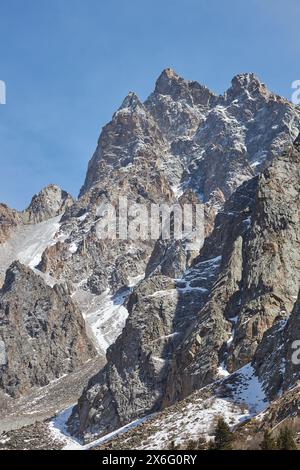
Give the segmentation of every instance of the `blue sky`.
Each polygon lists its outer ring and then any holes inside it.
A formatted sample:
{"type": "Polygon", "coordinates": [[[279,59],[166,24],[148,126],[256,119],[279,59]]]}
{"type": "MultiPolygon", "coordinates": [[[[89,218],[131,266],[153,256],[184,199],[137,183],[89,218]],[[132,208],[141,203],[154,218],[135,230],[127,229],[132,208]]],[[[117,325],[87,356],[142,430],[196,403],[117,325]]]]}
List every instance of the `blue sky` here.
{"type": "Polygon", "coordinates": [[[172,67],[185,78],[199,81],[218,93],[223,93],[236,73],[254,71],[273,91],[291,98],[291,81],[300,79],[299,60],[300,32],[299,28],[300,0],[67,0],[0,0],[0,79],[7,83],[7,105],[0,105],[0,201],[19,209],[27,206],[33,194],[49,183],[56,183],[76,196],[83,181],[88,161],[93,152],[102,126],[108,121],[129,90],[135,91],[143,100],[152,91],[156,78],[165,67],[172,67]]]}

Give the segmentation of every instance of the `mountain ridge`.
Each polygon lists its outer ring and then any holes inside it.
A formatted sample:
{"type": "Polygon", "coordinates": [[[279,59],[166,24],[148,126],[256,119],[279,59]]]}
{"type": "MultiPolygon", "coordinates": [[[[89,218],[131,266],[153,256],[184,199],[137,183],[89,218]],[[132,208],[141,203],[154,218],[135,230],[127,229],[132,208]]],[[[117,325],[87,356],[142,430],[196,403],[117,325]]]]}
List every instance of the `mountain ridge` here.
{"type": "MultiPolygon", "coordinates": [[[[111,432],[132,421],[175,405],[209,386],[217,399],[230,399],[237,406],[243,385],[248,392],[261,379],[261,396],[265,393],[271,401],[298,381],[298,373],[291,367],[280,368],[277,364],[287,363],[291,342],[298,330],[296,298],[299,290],[298,228],[299,224],[299,146],[300,110],[286,100],[270,92],[254,74],[237,74],[223,95],[217,96],[199,83],[185,80],[170,69],[165,69],[156,82],[155,89],[143,103],[130,91],[100,135],[95,153],[89,163],[85,181],[76,201],[55,185],[50,185],[33,198],[29,207],[22,213],[0,205],[0,258],[7,274],[18,267],[22,274],[20,284],[25,294],[18,305],[6,300],[8,281],[6,277],[0,301],[7,304],[0,332],[0,357],[2,361],[0,387],[13,395],[26,394],[30,388],[47,384],[38,375],[43,372],[51,381],[53,370],[37,359],[36,374],[16,368],[25,384],[19,386],[11,384],[4,362],[8,348],[14,348],[8,329],[16,327],[14,317],[7,324],[8,314],[14,307],[29,329],[36,326],[28,313],[35,311],[29,300],[31,295],[39,303],[38,290],[45,292],[49,313],[54,304],[62,302],[61,314],[73,319],[71,331],[62,330],[61,345],[78,340],[85,360],[106,355],[106,364],[87,384],[68,421],[70,432],[86,440],[111,432]],[[125,194],[130,205],[134,204],[185,203],[199,204],[203,208],[205,240],[201,251],[190,252],[183,241],[99,239],[96,228],[99,221],[99,209],[108,203],[115,205],[125,194]],[[277,350],[282,344],[282,353],[272,354],[273,334],[277,350]],[[218,385],[226,395],[218,395],[218,385]],[[19,258],[19,264],[10,264],[19,258]]],[[[69,369],[63,365],[59,374],[70,373],[84,366],[76,358],[78,347],[67,346],[67,356],[74,365],[69,369]]],[[[49,361],[55,363],[55,376],[61,358],[58,346],[50,352],[49,361]]],[[[51,332],[51,312],[43,327],[51,332]]],[[[24,348],[29,339],[22,333],[24,348]]],[[[37,333],[42,343],[43,334],[37,333]]]]}

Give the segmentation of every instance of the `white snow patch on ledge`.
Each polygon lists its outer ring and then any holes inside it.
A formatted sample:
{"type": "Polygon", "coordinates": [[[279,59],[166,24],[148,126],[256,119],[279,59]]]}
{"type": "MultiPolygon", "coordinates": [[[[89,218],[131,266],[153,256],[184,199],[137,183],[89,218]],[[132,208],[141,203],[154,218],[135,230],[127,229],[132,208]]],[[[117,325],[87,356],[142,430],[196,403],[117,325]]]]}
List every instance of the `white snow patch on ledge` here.
{"type": "Polygon", "coordinates": [[[102,295],[96,295],[84,290],[78,284],[76,292],[72,296],[79,306],[83,314],[87,329],[87,332],[93,341],[95,346],[100,353],[104,354],[110,345],[114,343],[124,328],[128,315],[128,311],[124,305],[134,286],[145,277],[143,275],[133,277],[129,278],[129,286],[113,296],[108,289],[102,295]]]}
{"type": "Polygon", "coordinates": [[[65,444],[62,450],[82,450],[83,447],[78,440],[71,436],[67,430],[66,424],[70,416],[75,405],[71,405],[71,406],[60,412],[49,424],[49,430],[53,438],[65,444]]]}
{"type": "Polygon", "coordinates": [[[167,289],[165,290],[159,290],[154,292],[154,293],[147,295],[147,298],[157,297],[161,297],[172,296],[177,295],[177,289],[167,289]]]}
{"type": "Polygon", "coordinates": [[[132,277],[128,276],[128,287],[135,287],[140,281],[144,279],[144,274],[140,275],[139,275],[132,277]]]}
{"type": "Polygon", "coordinates": [[[107,290],[103,295],[98,296],[85,292],[77,293],[75,297],[82,309],[84,318],[87,326],[87,332],[90,333],[95,345],[100,352],[105,353],[107,349],[118,337],[125,325],[128,314],[127,308],[123,305],[130,292],[130,288],[119,294],[112,297],[107,290]],[[82,296],[79,302],[78,300],[78,296],[82,296]]]}
{"type": "Polygon", "coordinates": [[[136,420],[100,438],[84,446],[82,446],[82,449],[85,450],[91,449],[99,445],[101,445],[109,441],[115,437],[119,435],[123,434],[132,429],[143,423],[148,419],[154,415],[152,414],[136,420]]]}
{"type": "Polygon", "coordinates": [[[69,247],[69,252],[71,252],[73,254],[77,252],[78,248],[78,246],[76,242],[72,242],[69,247]]]}
{"type": "Polygon", "coordinates": [[[37,266],[41,261],[42,255],[46,248],[56,243],[55,235],[59,231],[61,215],[43,222],[31,225],[22,225],[16,229],[10,238],[4,243],[0,245],[0,274],[4,275],[6,271],[12,262],[17,260],[28,267],[33,268],[37,266]]]}
{"type": "Polygon", "coordinates": [[[221,415],[227,423],[232,427],[243,421],[248,417],[239,406],[224,399],[212,397],[208,399],[203,399],[199,398],[189,403],[184,405],[180,411],[174,411],[170,409],[169,413],[165,417],[153,422],[153,428],[158,430],[144,440],[138,448],[140,449],[155,450],[165,449],[172,440],[177,445],[191,439],[195,440],[201,436],[208,440],[213,436],[216,422],[221,415]]]}
{"type": "Polygon", "coordinates": [[[109,441],[118,435],[120,435],[137,426],[141,424],[154,415],[152,414],[135,420],[128,424],[85,445],[81,444],[75,437],[71,436],[67,429],[66,424],[72,412],[74,405],[72,405],[59,413],[49,424],[49,430],[54,439],[58,440],[64,444],[63,450],[87,450],[107,442],[109,441]]]}
{"type": "Polygon", "coordinates": [[[227,370],[223,361],[218,368],[218,375],[222,377],[228,377],[230,374],[227,370]]]}
{"type": "Polygon", "coordinates": [[[246,405],[249,411],[252,416],[265,410],[269,405],[269,403],[266,396],[261,383],[256,375],[254,370],[250,363],[230,375],[237,378],[236,384],[232,384],[230,388],[231,388],[232,398],[236,403],[240,403],[246,405]]]}

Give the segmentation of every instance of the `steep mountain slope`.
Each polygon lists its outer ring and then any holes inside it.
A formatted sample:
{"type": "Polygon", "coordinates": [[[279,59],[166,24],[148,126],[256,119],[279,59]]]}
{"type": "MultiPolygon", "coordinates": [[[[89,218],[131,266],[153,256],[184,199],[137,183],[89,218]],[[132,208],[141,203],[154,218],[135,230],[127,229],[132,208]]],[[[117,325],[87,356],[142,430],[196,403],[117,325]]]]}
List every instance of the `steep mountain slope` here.
{"type": "Polygon", "coordinates": [[[220,232],[223,242],[221,270],[219,277],[204,308],[199,314],[199,319],[187,336],[176,361],[179,365],[174,372],[173,381],[176,389],[179,376],[179,387],[182,391],[177,398],[184,397],[187,392],[204,385],[214,377],[213,370],[220,362],[223,367],[231,372],[250,362],[265,332],[275,323],[279,322],[290,314],[299,288],[299,181],[300,162],[297,143],[275,161],[260,177],[245,185],[225,204],[224,211],[219,217],[230,217],[230,236],[226,240],[226,225],[217,218],[215,231],[220,232]],[[248,201],[242,191],[249,189],[251,185],[255,187],[254,199],[248,207],[243,207],[241,212],[237,212],[235,201],[248,201]],[[197,342],[197,334],[202,340],[197,342]]]}
{"type": "MultiPolygon", "coordinates": [[[[0,268],[0,284],[4,282],[6,272],[12,262],[17,260],[33,269],[40,263],[43,252],[48,246],[56,243],[56,235],[60,227],[60,222],[61,215],[36,224],[26,224],[20,223],[14,227],[9,238],[4,243],[0,244],[0,259],[1,263],[0,268]]],[[[48,277],[46,282],[51,283],[50,277],[48,277]]],[[[37,272],[42,275],[38,270],[37,272]]]]}
{"type": "Polygon", "coordinates": [[[109,432],[141,417],[171,406],[210,384],[222,384],[224,396],[212,387],[212,407],[220,403],[213,398],[232,401],[234,407],[242,388],[249,392],[248,385],[261,380],[264,392],[271,399],[294,384],[298,376],[286,363],[291,341],[296,339],[297,308],[293,309],[299,290],[299,141],[292,145],[300,127],[300,110],[286,100],[270,92],[253,73],[237,75],[223,96],[217,96],[201,84],[183,79],[170,69],[165,69],[157,80],[154,91],[143,104],[131,91],[102,131],[78,200],[51,184],[34,197],[28,209],[19,213],[0,205],[0,277],[4,285],[0,294],[0,311],[2,315],[0,353],[1,362],[0,388],[13,396],[28,393],[32,386],[43,386],[55,378],[79,368],[93,355],[107,353],[107,364],[90,380],[69,420],[69,428],[75,434],[85,438],[109,432]],[[117,207],[120,199],[125,196],[128,206],[143,204],[149,210],[152,204],[198,204],[203,208],[205,241],[201,251],[189,249],[186,240],[162,240],[149,237],[149,227],[143,222],[139,229],[142,236],[135,240],[125,236],[101,238],[98,231],[107,203],[117,207]],[[274,353],[269,344],[276,345],[278,352],[274,353]],[[14,357],[11,352],[17,348],[19,353],[14,357]]]}
{"type": "MultiPolygon", "coordinates": [[[[86,333],[83,318],[76,304],[72,302],[67,286],[55,284],[55,279],[43,274],[36,268],[46,247],[56,242],[56,235],[60,227],[59,221],[63,212],[74,203],[72,197],[55,185],[49,185],[33,198],[28,208],[21,212],[14,211],[2,205],[1,233],[6,236],[1,238],[0,251],[0,281],[2,286],[0,293],[0,390],[13,397],[24,396],[36,388],[42,387],[84,365],[88,360],[95,356],[96,352],[86,333]]],[[[3,401],[7,401],[4,396],[3,401]]]]}
{"type": "Polygon", "coordinates": [[[18,260],[34,269],[39,264],[43,252],[47,246],[55,242],[55,236],[60,227],[59,222],[61,217],[65,210],[73,204],[74,200],[68,193],[60,189],[58,186],[50,184],[33,197],[31,202],[26,210],[19,212],[13,210],[2,204],[0,206],[0,283],[2,284],[5,277],[5,273],[9,266],[13,261],[18,260]]]}
{"type": "MultiPolygon", "coordinates": [[[[129,316],[122,334],[108,352],[106,368],[91,380],[73,413],[70,422],[80,433],[106,433],[143,415],[148,414],[185,397],[196,390],[227,374],[226,367],[233,371],[251,362],[265,331],[281,323],[291,312],[299,287],[299,208],[300,154],[297,140],[283,155],[275,159],[273,163],[261,176],[246,183],[234,193],[217,217],[214,231],[206,241],[199,257],[179,281],[163,275],[150,274],[134,291],[128,302],[129,316]],[[212,282],[207,283],[208,276],[212,282]]],[[[267,366],[262,359],[262,369],[267,366]]],[[[292,384],[288,380],[286,388],[292,384]]]]}

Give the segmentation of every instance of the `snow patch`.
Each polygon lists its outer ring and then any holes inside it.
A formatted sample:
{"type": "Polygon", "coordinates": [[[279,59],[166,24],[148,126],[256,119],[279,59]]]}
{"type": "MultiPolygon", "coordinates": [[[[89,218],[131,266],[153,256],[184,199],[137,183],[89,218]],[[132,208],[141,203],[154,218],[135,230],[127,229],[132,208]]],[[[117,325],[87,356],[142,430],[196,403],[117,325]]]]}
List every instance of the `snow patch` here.
{"type": "Polygon", "coordinates": [[[53,438],[65,444],[62,450],[80,450],[84,447],[73,437],[68,432],[66,424],[70,416],[75,405],[72,405],[59,413],[49,424],[49,430],[53,438]]]}
{"type": "Polygon", "coordinates": [[[12,262],[18,260],[23,264],[31,268],[35,268],[40,262],[42,258],[42,255],[46,248],[56,243],[55,236],[59,230],[60,226],[59,220],[60,222],[61,215],[40,223],[31,225],[24,225],[17,228],[8,241],[0,245],[0,275],[4,275],[6,271],[12,262]]]}
{"type": "Polygon", "coordinates": [[[78,246],[76,242],[72,242],[69,247],[69,252],[71,252],[73,254],[77,252],[78,248],[78,246]]]}
{"type": "Polygon", "coordinates": [[[225,364],[223,361],[218,368],[218,375],[222,377],[228,377],[230,374],[227,370],[225,366],[225,364]]]}
{"type": "Polygon", "coordinates": [[[147,297],[150,298],[161,297],[172,296],[177,295],[177,289],[165,289],[167,290],[162,290],[156,291],[153,293],[148,295],[147,297]]]}
{"type": "Polygon", "coordinates": [[[184,190],[182,186],[182,184],[178,184],[173,186],[171,187],[173,188],[171,188],[173,192],[176,199],[179,199],[184,192],[184,190]]]}
{"type": "Polygon", "coordinates": [[[101,445],[109,441],[115,437],[124,433],[136,427],[144,422],[152,416],[154,415],[152,414],[136,420],[112,432],[82,447],[83,450],[86,450],[91,449],[99,445],[101,445]]]}
{"type": "Polygon", "coordinates": [[[77,217],[77,220],[81,222],[85,220],[89,213],[87,212],[85,213],[81,216],[77,217]]]}
{"type": "Polygon", "coordinates": [[[108,289],[102,295],[96,295],[82,288],[86,281],[86,279],[77,285],[76,291],[72,294],[72,298],[77,302],[83,314],[86,324],[87,332],[93,341],[95,346],[100,353],[104,354],[110,345],[114,343],[117,338],[121,333],[125,325],[128,316],[128,312],[124,304],[129,295],[132,291],[133,287],[144,278],[143,274],[129,278],[128,287],[123,289],[115,295],[111,294],[108,289]]]}
{"type": "Polygon", "coordinates": [[[140,275],[139,275],[132,277],[128,276],[128,287],[133,287],[139,283],[140,281],[144,279],[144,274],[140,275]]]}
{"type": "Polygon", "coordinates": [[[194,399],[194,402],[187,404],[177,411],[169,410],[165,417],[160,417],[159,422],[154,421],[152,425],[154,432],[137,448],[151,450],[160,449],[166,449],[170,442],[174,441],[176,445],[180,444],[191,439],[195,440],[201,436],[208,440],[213,436],[216,422],[219,417],[223,416],[224,420],[232,427],[245,420],[247,416],[240,407],[224,399],[212,397],[208,399],[194,399]]]}
{"type": "Polygon", "coordinates": [[[250,363],[249,363],[234,373],[232,375],[233,379],[238,379],[234,385],[230,385],[232,396],[235,402],[243,404],[247,406],[251,415],[254,415],[261,412],[266,409],[269,404],[261,383],[256,375],[254,370],[250,363]]]}
{"type": "Polygon", "coordinates": [[[88,310],[84,313],[84,317],[90,331],[91,331],[96,346],[99,351],[105,353],[108,348],[118,337],[125,325],[126,320],[128,316],[128,311],[123,305],[130,291],[128,288],[123,293],[113,296],[107,291],[100,301],[99,296],[94,296],[93,302],[89,306],[88,310]]]}

